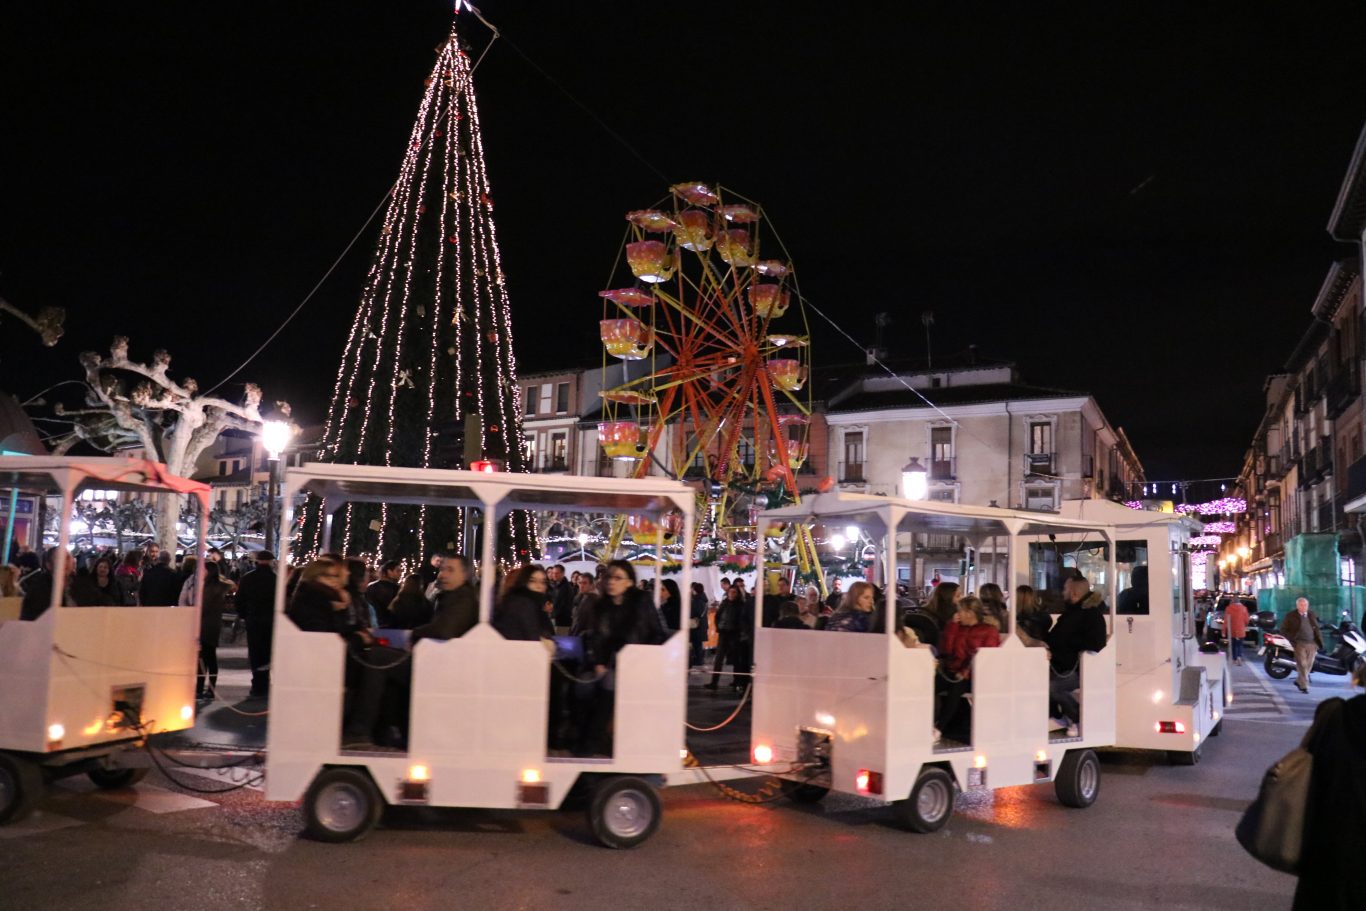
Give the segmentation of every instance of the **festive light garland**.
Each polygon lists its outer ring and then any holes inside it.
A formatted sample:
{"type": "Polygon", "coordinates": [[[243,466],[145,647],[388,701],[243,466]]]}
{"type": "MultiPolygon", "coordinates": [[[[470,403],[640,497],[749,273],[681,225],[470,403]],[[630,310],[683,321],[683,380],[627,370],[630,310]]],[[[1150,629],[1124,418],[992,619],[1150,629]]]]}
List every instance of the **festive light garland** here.
{"type": "MultiPolygon", "coordinates": [[[[1211,546],[1218,547],[1222,542],[1222,538],[1217,534],[1206,534],[1191,537],[1188,542],[1190,546],[1195,547],[1211,546]]],[[[1205,526],[1207,531],[1210,526],[1208,524],[1205,526]]]]}
{"type": "Polygon", "coordinates": [[[1232,534],[1236,532],[1236,524],[1231,521],[1218,521],[1204,524],[1204,531],[1209,534],[1213,535],[1226,534],[1232,534]]]}
{"type": "Polygon", "coordinates": [[[1247,508],[1246,500],[1238,497],[1227,497],[1196,504],[1183,503],[1175,507],[1178,513],[1206,515],[1225,515],[1240,514],[1246,512],[1247,508]]]}
{"type": "MultiPolygon", "coordinates": [[[[442,468],[436,448],[437,427],[462,425],[467,413],[481,416],[479,448],[487,457],[502,459],[507,471],[525,471],[521,399],[512,347],[511,314],[497,240],[469,58],[460,47],[454,24],[426,84],[341,361],[319,455],[324,461],[442,468]]],[[[346,554],[362,550],[386,557],[420,557],[459,541],[469,510],[433,511],[424,506],[350,504],[338,517],[337,539],[346,554]]],[[[534,523],[524,511],[513,512],[500,526],[499,542],[516,563],[533,555],[534,523]]],[[[307,504],[300,550],[319,550],[323,523],[315,497],[307,504]]]]}

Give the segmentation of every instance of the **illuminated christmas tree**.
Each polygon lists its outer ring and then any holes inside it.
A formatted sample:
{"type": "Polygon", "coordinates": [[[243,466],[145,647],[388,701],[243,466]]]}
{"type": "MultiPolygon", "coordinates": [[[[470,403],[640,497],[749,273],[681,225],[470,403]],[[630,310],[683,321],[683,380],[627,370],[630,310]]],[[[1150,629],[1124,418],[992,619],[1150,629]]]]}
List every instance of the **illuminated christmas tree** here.
{"type": "MultiPolygon", "coordinates": [[[[325,462],[458,469],[466,452],[497,463],[501,470],[524,472],[520,397],[512,341],[510,311],[493,216],[493,201],[486,171],[470,61],[453,28],[429,78],[338,372],[319,458],[325,462]]],[[[335,516],[332,549],[390,559],[419,559],[437,550],[462,548],[464,515],[412,506],[353,504],[335,516]]],[[[530,555],[534,538],[528,515],[515,512],[501,528],[501,556],[518,561],[530,555]]],[[[321,543],[318,503],[308,503],[298,551],[317,552],[321,543]]]]}

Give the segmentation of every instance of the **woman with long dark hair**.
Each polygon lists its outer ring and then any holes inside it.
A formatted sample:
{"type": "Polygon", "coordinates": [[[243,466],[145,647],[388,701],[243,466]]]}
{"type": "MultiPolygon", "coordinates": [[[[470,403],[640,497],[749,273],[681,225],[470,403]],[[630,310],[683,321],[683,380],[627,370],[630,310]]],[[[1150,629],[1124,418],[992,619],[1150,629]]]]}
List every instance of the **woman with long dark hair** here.
{"type": "Polygon", "coordinates": [[[658,612],[648,595],[637,588],[634,567],[626,560],[614,560],[605,565],[603,596],[586,603],[581,611],[577,633],[583,638],[586,667],[591,671],[591,681],[581,685],[580,696],[590,703],[587,722],[581,734],[579,754],[610,756],[612,752],[611,729],[615,698],[615,662],[621,649],[630,644],[661,644],[668,636],[661,626],[658,612]]]}
{"type": "Polygon", "coordinates": [[[200,633],[199,672],[197,676],[197,699],[210,701],[214,696],[218,672],[217,648],[222,632],[222,620],[227,597],[236,587],[233,583],[221,577],[221,565],[216,562],[205,562],[204,592],[200,602],[201,618],[200,633]]]}
{"type": "Polygon", "coordinates": [[[690,619],[690,666],[700,666],[704,664],[705,643],[709,637],[709,604],[703,584],[695,581],[691,586],[690,619]]]}
{"type": "Polygon", "coordinates": [[[505,577],[499,599],[492,618],[492,625],[505,639],[524,641],[553,638],[555,633],[551,617],[546,610],[548,599],[548,577],[545,569],[539,564],[528,564],[516,568],[505,577]]]}
{"type": "Polygon", "coordinates": [[[662,620],[666,631],[671,632],[679,630],[681,626],[682,604],[681,594],[677,582],[671,579],[663,579],[661,582],[662,600],[659,606],[662,620]]]}

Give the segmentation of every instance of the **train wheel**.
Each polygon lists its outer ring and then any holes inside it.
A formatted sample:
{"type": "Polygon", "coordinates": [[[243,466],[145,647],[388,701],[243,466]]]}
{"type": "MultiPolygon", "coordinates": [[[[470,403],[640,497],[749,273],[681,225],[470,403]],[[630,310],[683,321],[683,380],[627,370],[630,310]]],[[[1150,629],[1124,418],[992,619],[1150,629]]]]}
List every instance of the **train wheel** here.
{"type": "Polygon", "coordinates": [[[145,767],[140,768],[96,769],[89,772],[88,776],[92,782],[100,788],[110,790],[131,787],[144,779],[150,770],[145,767]]]}
{"type": "Polygon", "coordinates": [[[42,794],[44,785],[42,773],[37,765],[27,760],[0,752],[0,825],[19,821],[29,814],[42,794]]]}
{"type": "Polygon", "coordinates": [[[812,804],[820,802],[829,792],[828,787],[782,779],[781,784],[781,790],[784,796],[797,803],[812,804]]]}
{"type": "Polygon", "coordinates": [[[596,788],[587,811],[588,823],[593,834],[603,845],[613,848],[632,848],[646,841],[658,828],[662,811],[658,797],[653,787],[639,778],[628,776],[618,776],[606,780],[596,788]]]}
{"type": "Polygon", "coordinates": [[[383,809],[383,801],[369,776],[363,772],[352,768],[332,768],[323,770],[314,780],[303,800],[307,834],[316,840],[328,842],[340,842],[358,840],[370,831],[378,821],[383,809]]]}
{"type": "Polygon", "coordinates": [[[1098,758],[1095,752],[1089,749],[1068,751],[1063,758],[1054,781],[1056,795],[1063,805],[1075,808],[1086,808],[1094,803],[1099,793],[1101,776],[1098,758]]]}
{"type": "Polygon", "coordinates": [[[907,799],[894,803],[899,819],[906,828],[919,833],[930,833],[942,828],[952,814],[955,800],[955,785],[951,776],[941,768],[931,767],[922,770],[907,799]]]}
{"type": "Polygon", "coordinates": [[[1170,764],[1184,766],[1192,766],[1198,764],[1202,757],[1201,753],[1202,747],[1198,747],[1191,751],[1169,751],[1167,753],[1170,764]]]}

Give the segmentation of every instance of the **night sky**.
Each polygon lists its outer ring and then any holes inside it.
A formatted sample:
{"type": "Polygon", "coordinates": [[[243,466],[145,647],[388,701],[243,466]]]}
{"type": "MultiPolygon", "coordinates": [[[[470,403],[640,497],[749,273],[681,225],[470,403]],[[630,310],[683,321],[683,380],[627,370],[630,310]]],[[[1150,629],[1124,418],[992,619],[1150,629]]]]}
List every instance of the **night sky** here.
{"type": "MultiPolygon", "coordinates": [[[[1366,112],[1366,4],[1330,4],[1047,4],[903,4],[714,3],[481,3],[483,14],[503,31],[474,76],[522,370],[597,362],[601,291],[622,242],[624,211],[653,205],[676,180],[713,180],[762,203],[793,256],[803,293],[860,340],[872,341],[874,312],[892,312],[891,354],[924,355],[923,310],[935,312],[934,352],[966,349],[1019,362],[1027,382],[1092,391],[1156,480],[1234,475],[1263,409],[1261,382],[1289,356],[1331,261],[1354,253],[1324,229],[1366,112]]],[[[447,2],[8,4],[0,19],[0,295],[22,307],[66,306],[68,335],[52,349],[0,322],[0,387],[26,398],[55,381],[80,377],[77,354],[126,333],[138,358],[168,347],[175,375],[217,384],[271,334],[335,260],[395,179],[426,77],[450,25],[447,2]]],[[[376,221],[296,320],[227,389],[248,378],[292,402],[301,421],[321,420],[379,226],[376,221]]],[[[817,363],[859,361],[850,343],[816,326],[817,363]]],[[[477,59],[492,35],[468,16],[463,31],[477,59]]]]}

